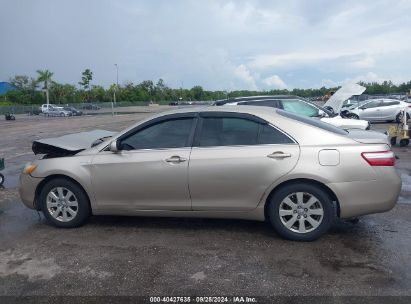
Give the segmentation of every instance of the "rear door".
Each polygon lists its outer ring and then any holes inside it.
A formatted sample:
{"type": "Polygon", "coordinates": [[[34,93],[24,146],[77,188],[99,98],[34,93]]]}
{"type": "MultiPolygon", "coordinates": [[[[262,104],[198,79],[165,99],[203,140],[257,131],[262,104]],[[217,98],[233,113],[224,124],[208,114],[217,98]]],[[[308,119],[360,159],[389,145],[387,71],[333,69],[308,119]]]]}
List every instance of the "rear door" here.
{"type": "Polygon", "coordinates": [[[200,113],[200,119],[191,154],[189,168],[189,185],[193,210],[226,211],[241,211],[252,210],[257,206],[266,190],[273,182],[293,169],[297,162],[299,155],[299,146],[292,138],[275,127],[252,115],[233,113],[204,113],[200,113]]]}
{"type": "Polygon", "coordinates": [[[382,100],[380,111],[381,119],[384,120],[393,120],[395,119],[400,107],[400,101],[390,100],[382,100]]]}

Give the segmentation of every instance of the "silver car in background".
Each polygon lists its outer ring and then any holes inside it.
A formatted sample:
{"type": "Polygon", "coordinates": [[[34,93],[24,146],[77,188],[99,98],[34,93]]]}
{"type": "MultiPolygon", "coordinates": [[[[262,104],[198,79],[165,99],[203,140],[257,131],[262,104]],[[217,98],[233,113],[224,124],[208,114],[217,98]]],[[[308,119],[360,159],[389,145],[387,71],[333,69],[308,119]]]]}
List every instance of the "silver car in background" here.
{"type": "Polygon", "coordinates": [[[385,135],[373,131],[353,130],[347,131],[314,119],[272,108],[251,106],[187,108],[163,113],[147,119],[117,134],[97,131],[68,135],[64,137],[33,142],[33,152],[45,154],[43,158],[26,165],[20,179],[20,196],[25,206],[42,211],[49,222],[58,227],[76,227],[84,224],[90,215],[113,215],[228,218],[269,221],[280,236],[292,240],[309,241],[318,238],[328,230],[334,218],[348,218],[390,210],[396,203],[401,187],[401,180],[394,167],[395,159],[385,135]],[[100,137],[107,138],[95,142],[100,137]]]}
{"type": "Polygon", "coordinates": [[[241,105],[266,106],[280,109],[297,114],[308,117],[316,118],[322,121],[343,129],[361,129],[366,130],[370,129],[370,124],[368,121],[364,120],[345,118],[309,101],[297,96],[278,95],[268,96],[256,96],[235,98],[225,101],[224,106],[241,105]]]}
{"type": "Polygon", "coordinates": [[[375,122],[378,121],[393,121],[400,122],[400,112],[406,108],[407,114],[407,119],[409,119],[411,114],[411,103],[395,99],[371,99],[369,100],[362,101],[355,105],[353,105],[347,109],[347,116],[357,119],[362,119],[375,122]]]}

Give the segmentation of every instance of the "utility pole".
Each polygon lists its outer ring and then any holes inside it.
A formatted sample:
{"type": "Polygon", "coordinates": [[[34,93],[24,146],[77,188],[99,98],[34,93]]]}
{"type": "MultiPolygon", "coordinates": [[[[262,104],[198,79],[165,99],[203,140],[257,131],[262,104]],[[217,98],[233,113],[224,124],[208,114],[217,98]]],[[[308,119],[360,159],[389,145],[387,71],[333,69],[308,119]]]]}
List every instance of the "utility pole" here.
{"type": "Polygon", "coordinates": [[[180,102],[184,99],[182,98],[183,92],[183,87],[184,83],[185,82],[181,81],[180,94],[179,101],[177,102],[180,102]]]}
{"type": "Polygon", "coordinates": [[[116,68],[116,85],[114,91],[114,99],[113,97],[114,102],[114,106],[116,106],[116,92],[118,88],[118,64],[114,64],[116,68]]]}

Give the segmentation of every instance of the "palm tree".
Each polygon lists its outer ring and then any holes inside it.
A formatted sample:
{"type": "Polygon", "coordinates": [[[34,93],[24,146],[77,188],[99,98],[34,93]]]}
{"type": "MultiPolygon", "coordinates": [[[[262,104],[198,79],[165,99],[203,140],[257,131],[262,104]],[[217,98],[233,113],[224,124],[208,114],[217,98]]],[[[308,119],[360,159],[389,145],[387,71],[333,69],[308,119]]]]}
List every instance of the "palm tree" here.
{"type": "Polygon", "coordinates": [[[51,81],[51,77],[55,74],[47,70],[41,71],[43,70],[37,70],[38,76],[38,77],[37,81],[42,82],[44,82],[44,88],[43,88],[46,92],[46,99],[48,105],[49,103],[49,85],[48,85],[51,81]]]}

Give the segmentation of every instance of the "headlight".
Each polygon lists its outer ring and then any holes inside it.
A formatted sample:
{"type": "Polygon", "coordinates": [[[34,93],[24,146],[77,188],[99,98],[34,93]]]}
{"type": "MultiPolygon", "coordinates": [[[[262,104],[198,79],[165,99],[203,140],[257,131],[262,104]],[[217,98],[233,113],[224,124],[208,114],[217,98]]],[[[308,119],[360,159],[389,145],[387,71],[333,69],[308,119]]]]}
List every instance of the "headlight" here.
{"type": "Polygon", "coordinates": [[[35,170],[37,167],[37,165],[29,163],[27,163],[24,168],[23,171],[24,174],[30,174],[35,171],[35,170]]]}

